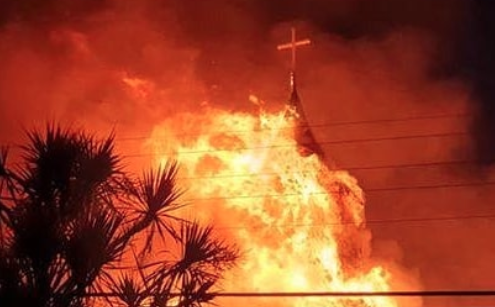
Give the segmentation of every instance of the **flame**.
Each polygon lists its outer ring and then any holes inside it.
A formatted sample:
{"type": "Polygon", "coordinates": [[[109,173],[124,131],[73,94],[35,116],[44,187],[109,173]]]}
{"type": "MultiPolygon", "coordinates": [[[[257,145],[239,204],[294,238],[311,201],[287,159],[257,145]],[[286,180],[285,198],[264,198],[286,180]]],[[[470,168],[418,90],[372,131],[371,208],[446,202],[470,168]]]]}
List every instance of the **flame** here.
{"type": "MultiPolygon", "coordinates": [[[[391,291],[391,273],[383,266],[370,263],[370,233],[366,226],[364,212],[364,195],[354,178],[346,172],[328,169],[316,154],[305,157],[300,155],[294,136],[294,125],[283,113],[268,113],[261,110],[259,115],[228,112],[207,107],[196,113],[183,113],[168,119],[155,129],[149,141],[156,155],[157,163],[163,163],[171,157],[177,158],[181,165],[180,184],[188,189],[185,198],[190,205],[184,214],[215,224],[222,233],[239,245],[244,254],[238,268],[230,272],[223,284],[223,291],[295,292],[336,291],[391,291]]],[[[389,297],[337,298],[314,297],[310,298],[255,300],[256,304],[264,304],[299,307],[336,306],[365,306],[396,307],[399,302],[389,297]]]]}

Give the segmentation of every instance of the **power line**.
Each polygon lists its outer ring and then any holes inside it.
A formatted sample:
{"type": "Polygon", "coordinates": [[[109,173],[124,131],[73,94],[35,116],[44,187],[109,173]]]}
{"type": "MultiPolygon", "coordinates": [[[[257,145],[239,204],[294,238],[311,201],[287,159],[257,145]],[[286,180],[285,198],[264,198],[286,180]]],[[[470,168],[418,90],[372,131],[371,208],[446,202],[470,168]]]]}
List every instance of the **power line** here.
{"type": "Polygon", "coordinates": [[[495,296],[495,291],[491,290],[452,291],[446,290],[440,290],[438,291],[398,291],[376,292],[222,292],[215,295],[219,297],[423,297],[468,296],[495,296]]]}
{"type": "MultiPolygon", "coordinates": [[[[459,165],[477,162],[473,160],[453,160],[449,161],[442,161],[418,163],[394,164],[371,166],[359,166],[341,167],[329,170],[330,172],[345,171],[373,170],[382,169],[418,168],[423,167],[459,165]]],[[[293,171],[289,172],[269,172],[247,173],[237,173],[220,175],[202,176],[198,176],[178,177],[177,180],[208,180],[223,179],[244,178],[276,176],[296,174],[311,174],[315,171],[293,171]]]]}
{"type": "MultiPolygon", "coordinates": [[[[439,138],[459,136],[464,136],[468,135],[468,132],[447,132],[445,133],[425,134],[411,135],[388,137],[355,139],[347,140],[325,141],[317,142],[318,145],[332,145],[343,144],[360,143],[371,142],[390,141],[408,139],[435,138],[439,138]]],[[[277,145],[272,145],[249,147],[244,148],[226,149],[202,150],[191,151],[173,152],[144,153],[136,154],[124,155],[124,157],[129,158],[142,157],[158,155],[169,155],[178,156],[190,154],[202,154],[222,152],[244,151],[259,150],[278,148],[288,148],[298,146],[295,144],[281,144],[277,145]]]]}
{"type": "MultiPolygon", "coordinates": [[[[316,124],[299,126],[299,127],[312,129],[315,128],[321,128],[339,126],[349,126],[367,124],[394,123],[392,122],[405,122],[425,120],[431,119],[454,118],[464,118],[472,115],[468,113],[453,113],[451,114],[420,115],[416,116],[408,116],[399,118],[379,119],[374,119],[351,121],[340,121],[316,124]]],[[[115,141],[128,141],[149,139],[152,137],[149,135],[147,136],[131,136],[117,137],[115,141]]],[[[241,133],[254,132],[251,130],[226,130],[222,131],[219,131],[219,133],[241,133]]],[[[177,136],[197,136],[201,135],[201,133],[181,133],[177,136]]],[[[17,145],[11,141],[2,141],[0,144],[2,146],[6,145],[11,146],[17,145]]],[[[265,129],[259,129],[256,131],[272,130],[267,128],[265,129]]],[[[294,129],[289,127],[286,129],[294,129]]]]}
{"type": "MultiPolygon", "coordinates": [[[[489,219],[495,219],[495,213],[491,214],[446,216],[428,217],[409,218],[389,219],[373,219],[364,221],[366,225],[394,224],[415,223],[429,223],[447,221],[445,222],[470,220],[489,219]]],[[[231,230],[248,229],[252,230],[259,229],[280,229],[303,228],[319,228],[335,226],[355,226],[355,223],[351,221],[346,222],[341,222],[315,223],[310,224],[306,223],[298,223],[274,225],[252,226],[241,225],[239,226],[215,225],[214,230],[231,230]]],[[[145,231],[146,233],[150,233],[150,231],[145,231]]]]}
{"type": "MultiPolygon", "coordinates": [[[[473,163],[476,162],[473,160],[455,160],[451,161],[442,161],[418,163],[395,164],[372,166],[352,166],[336,169],[332,171],[345,171],[368,170],[382,169],[403,168],[428,167],[436,166],[457,165],[473,163]]],[[[404,190],[427,189],[454,188],[458,187],[479,186],[493,185],[495,182],[475,182],[471,183],[452,184],[432,185],[407,186],[388,188],[374,188],[366,189],[366,192],[397,191],[404,190]]],[[[270,173],[266,173],[238,174],[204,176],[180,177],[177,179],[188,180],[197,180],[206,179],[208,180],[219,179],[266,176],[270,176],[281,175],[274,172],[270,173]]],[[[269,197],[292,196],[298,196],[298,194],[283,194],[281,195],[270,195],[248,196],[231,197],[199,199],[194,199],[191,201],[204,200],[226,199],[245,198],[258,198],[269,197]]],[[[303,174],[309,172],[293,172],[294,173],[299,173],[303,174]]],[[[291,174],[291,172],[286,172],[282,174],[291,174]]]]}
{"type": "MultiPolygon", "coordinates": [[[[353,143],[375,142],[406,139],[437,138],[460,136],[466,136],[470,133],[466,131],[454,131],[452,132],[447,132],[427,134],[406,135],[371,138],[365,138],[342,140],[332,140],[316,142],[320,145],[329,145],[353,143]]],[[[243,148],[225,149],[204,150],[177,152],[146,153],[123,155],[125,157],[133,157],[152,156],[158,154],[164,154],[183,155],[187,154],[210,153],[220,152],[241,151],[245,151],[276,148],[288,148],[298,146],[295,144],[278,144],[274,145],[270,145],[250,147],[243,148]]],[[[23,147],[12,143],[6,143],[7,147],[19,148],[23,147]]]]}
{"type": "MultiPolygon", "coordinates": [[[[393,123],[394,122],[405,122],[425,120],[431,119],[454,118],[461,118],[468,117],[470,114],[462,113],[454,113],[452,114],[422,115],[398,118],[386,119],[373,119],[369,120],[347,121],[342,121],[305,125],[299,126],[299,127],[312,129],[317,128],[322,128],[340,126],[348,126],[368,124],[393,123]]],[[[130,136],[126,137],[120,137],[115,140],[122,141],[130,141],[137,140],[148,139],[152,136],[130,136]]],[[[228,133],[232,134],[241,133],[252,133],[254,130],[226,130],[222,131],[219,131],[219,133],[228,133]]],[[[181,133],[177,136],[197,136],[201,135],[201,133],[181,133]]],[[[271,130],[271,128],[261,128],[256,131],[264,131],[271,130]]],[[[285,129],[293,129],[291,126],[285,129]]]]}
{"type": "MultiPolygon", "coordinates": [[[[366,166],[340,166],[329,170],[332,171],[360,171],[369,170],[392,169],[418,168],[429,167],[444,166],[467,165],[478,162],[475,160],[469,160],[464,160],[431,161],[425,162],[412,163],[390,164],[366,166]]],[[[314,173],[311,171],[295,171],[291,172],[285,172],[281,173],[273,172],[244,173],[236,173],[220,175],[202,176],[198,176],[178,177],[177,180],[211,180],[218,179],[241,178],[254,177],[275,176],[295,174],[303,174],[314,173]]],[[[152,156],[151,152],[148,156],[152,156]]]]}
{"type": "Polygon", "coordinates": [[[401,223],[414,223],[419,222],[417,223],[427,222],[450,221],[468,220],[481,219],[490,219],[495,218],[495,214],[487,214],[483,215],[469,215],[447,216],[430,217],[416,218],[411,218],[393,219],[371,220],[367,220],[365,224],[380,224],[401,223]]]}
{"type": "Polygon", "coordinates": [[[412,190],[420,190],[435,189],[454,188],[469,187],[488,186],[495,185],[495,182],[489,181],[484,182],[476,182],[458,183],[454,183],[434,185],[425,185],[409,186],[405,186],[386,188],[373,188],[364,190],[366,193],[371,192],[391,191],[412,190]]]}
{"type": "MultiPolygon", "coordinates": [[[[263,298],[292,297],[351,297],[349,298],[364,297],[488,297],[495,296],[495,291],[491,290],[435,290],[431,291],[397,291],[359,292],[349,292],[333,291],[329,292],[325,291],[319,292],[221,292],[213,293],[214,296],[219,297],[229,297],[233,298],[238,297],[263,298]]],[[[96,292],[84,294],[88,297],[116,297],[120,295],[120,293],[110,292],[96,292]]],[[[168,294],[173,297],[184,295],[181,293],[176,292],[168,294]]]]}
{"type": "Polygon", "coordinates": [[[415,168],[426,167],[439,166],[458,165],[474,163],[477,162],[474,160],[452,160],[448,161],[436,161],[424,162],[414,163],[392,164],[383,165],[369,166],[357,166],[343,167],[336,170],[346,171],[365,170],[388,169],[401,168],[415,168]]]}
{"type": "MultiPolygon", "coordinates": [[[[410,190],[417,190],[440,189],[454,188],[469,187],[473,187],[490,186],[495,185],[495,182],[488,181],[486,182],[479,182],[457,183],[448,184],[428,185],[404,186],[385,188],[376,188],[366,189],[364,193],[377,192],[397,191],[410,190]]],[[[330,195],[332,192],[316,192],[312,193],[291,193],[271,194],[249,195],[243,195],[235,196],[194,198],[184,200],[184,202],[193,202],[223,200],[234,200],[251,199],[274,198],[281,198],[296,197],[305,196],[326,195],[330,195]]],[[[338,190],[334,193],[338,193],[341,191],[338,190]]]]}

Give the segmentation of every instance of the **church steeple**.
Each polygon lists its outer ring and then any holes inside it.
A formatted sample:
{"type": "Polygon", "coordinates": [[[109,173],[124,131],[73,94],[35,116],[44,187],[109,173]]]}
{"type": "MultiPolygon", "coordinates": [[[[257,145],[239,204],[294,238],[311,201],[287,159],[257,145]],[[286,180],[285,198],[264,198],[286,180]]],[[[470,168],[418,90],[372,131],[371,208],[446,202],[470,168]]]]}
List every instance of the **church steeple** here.
{"type": "Polygon", "coordinates": [[[290,75],[290,95],[288,103],[289,103],[289,105],[296,107],[295,106],[300,103],[300,101],[297,90],[296,78],[295,71],[293,70],[291,70],[290,75]]]}
{"type": "Polygon", "coordinates": [[[294,109],[293,111],[299,112],[303,110],[297,105],[300,104],[300,101],[297,90],[296,77],[296,53],[297,47],[308,45],[312,42],[308,39],[301,40],[297,41],[296,38],[296,31],[293,26],[291,29],[291,42],[286,44],[278,45],[277,48],[279,50],[291,49],[291,55],[292,55],[291,59],[290,82],[290,95],[289,100],[287,104],[288,107],[294,109]]]}
{"type": "Polygon", "coordinates": [[[278,50],[291,49],[292,53],[292,58],[290,74],[290,95],[286,105],[286,117],[295,121],[294,136],[299,146],[299,151],[301,155],[308,156],[315,154],[322,157],[323,153],[320,147],[316,142],[314,137],[308,125],[297,90],[296,75],[296,47],[307,45],[311,43],[309,39],[297,41],[295,29],[294,26],[291,30],[291,43],[276,46],[278,50]]]}

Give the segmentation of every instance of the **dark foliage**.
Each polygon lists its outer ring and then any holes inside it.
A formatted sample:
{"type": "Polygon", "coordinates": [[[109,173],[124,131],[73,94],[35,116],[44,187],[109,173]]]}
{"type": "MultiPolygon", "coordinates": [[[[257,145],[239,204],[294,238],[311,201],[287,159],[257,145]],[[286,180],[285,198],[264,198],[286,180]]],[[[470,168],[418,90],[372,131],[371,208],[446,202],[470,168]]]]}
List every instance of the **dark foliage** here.
{"type": "Polygon", "coordinates": [[[185,221],[175,215],[182,206],[178,201],[182,193],[175,180],[179,166],[173,161],[157,171],[149,170],[141,179],[133,180],[122,170],[119,156],[114,153],[114,140],[113,135],[102,141],[83,132],[48,125],[44,134],[37,131],[28,132],[30,143],[24,147],[23,163],[14,168],[8,166],[6,148],[0,152],[0,306],[88,306],[95,303],[113,306],[140,306],[144,303],[151,306],[164,306],[172,300],[178,306],[197,306],[214,299],[214,286],[224,271],[232,266],[238,256],[236,248],[214,237],[211,227],[201,227],[197,223],[185,221]],[[154,247],[158,239],[162,246],[181,251],[181,256],[173,258],[171,251],[159,251],[154,247]],[[133,258],[130,266],[127,258],[133,258]]]}

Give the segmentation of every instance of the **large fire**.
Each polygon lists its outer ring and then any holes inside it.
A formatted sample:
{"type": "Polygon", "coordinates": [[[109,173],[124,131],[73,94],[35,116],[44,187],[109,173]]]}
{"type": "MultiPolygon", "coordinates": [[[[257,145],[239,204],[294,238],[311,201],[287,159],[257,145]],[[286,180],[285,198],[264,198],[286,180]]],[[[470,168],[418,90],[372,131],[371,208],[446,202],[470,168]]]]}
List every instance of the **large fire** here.
{"type": "MultiPolygon", "coordinates": [[[[177,158],[181,164],[180,178],[181,186],[188,188],[184,200],[190,204],[185,215],[216,224],[219,230],[239,245],[244,254],[237,269],[229,273],[223,285],[223,291],[250,292],[381,291],[394,290],[391,284],[392,275],[386,267],[370,261],[370,247],[371,235],[365,224],[363,192],[353,177],[346,172],[328,169],[316,154],[305,157],[301,156],[294,138],[294,123],[285,117],[285,112],[269,113],[261,110],[259,114],[236,113],[205,107],[198,113],[184,113],[170,118],[155,129],[150,141],[159,164],[173,157],[177,158]]],[[[265,303],[278,306],[310,307],[315,306],[369,306],[392,307],[400,305],[398,301],[389,297],[338,298],[324,297],[306,297],[294,299],[254,299],[249,305],[265,303]]]]}

